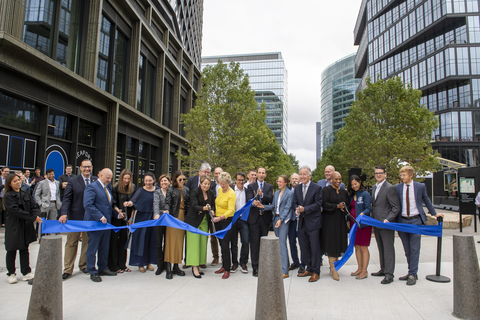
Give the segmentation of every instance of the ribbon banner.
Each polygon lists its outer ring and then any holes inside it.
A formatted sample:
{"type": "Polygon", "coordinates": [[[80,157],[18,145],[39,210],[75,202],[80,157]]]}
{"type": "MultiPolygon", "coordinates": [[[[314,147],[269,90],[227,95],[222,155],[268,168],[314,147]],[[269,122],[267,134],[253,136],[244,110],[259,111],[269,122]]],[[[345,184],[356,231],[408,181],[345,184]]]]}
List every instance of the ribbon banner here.
{"type": "MultiPolygon", "coordinates": [[[[414,225],[398,223],[385,223],[364,215],[361,215],[356,218],[359,223],[361,227],[370,226],[397,231],[437,237],[442,237],[442,232],[443,224],[441,223],[435,226],[435,225],[428,226],[422,225],[414,225]]],[[[353,224],[349,234],[349,244],[345,253],[339,260],[334,263],[336,272],[346,263],[353,253],[354,249],[355,238],[357,229],[357,224],[353,224]]]]}
{"type": "Polygon", "coordinates": [[[232,221],[226,228],[211,234],[197,229],[186,223],[175,218],[169,214],[165,213],[161,215],[159,219],[155,220],[149,220],[125,226],[117,227],[108,223],[104,224],[99,221],[68,220],[64,225],[57,220],[44,220],[42,224],[42,234],[49,233],[87,232],[90,231],[113,230],[117,232],[122,229],[129,229],[132,233],[141,228],[160,226],[164,226],[179,229],[206,236],[212,235],[222,239],[235,222],[240,218],[245,222],[248,218],[250,209],[254,200],[251,199],[240,209],[234,213],[232,221]]]}

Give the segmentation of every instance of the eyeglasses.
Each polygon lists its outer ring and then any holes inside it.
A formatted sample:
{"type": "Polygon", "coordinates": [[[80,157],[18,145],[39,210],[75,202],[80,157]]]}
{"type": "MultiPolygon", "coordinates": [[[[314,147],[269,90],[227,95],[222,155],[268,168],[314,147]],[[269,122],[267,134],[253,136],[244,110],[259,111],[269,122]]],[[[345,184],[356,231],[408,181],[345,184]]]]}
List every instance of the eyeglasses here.
{"type": "Polygon", "coordinates": [[[385,172],[375,172],[375,175],[381,175],[385,174],[385,172]]]}
{"type": "Polygon", "coordinates": [[[182,178],[178,179],[178,181],[184,181],[188,179],[185,178],[182,178]]]}
{"type": "Polygon", "coordinates": [[[242,179],[241,181],[240,179],[235,181],[242,183],[240,182],[244,182],[246,181],[242,179]]]}
{"type": "Polygon", "coordinates": [[[91,166],[82,166],[81,168],[87,169],[91,169],[93,167],[91,166]]]}

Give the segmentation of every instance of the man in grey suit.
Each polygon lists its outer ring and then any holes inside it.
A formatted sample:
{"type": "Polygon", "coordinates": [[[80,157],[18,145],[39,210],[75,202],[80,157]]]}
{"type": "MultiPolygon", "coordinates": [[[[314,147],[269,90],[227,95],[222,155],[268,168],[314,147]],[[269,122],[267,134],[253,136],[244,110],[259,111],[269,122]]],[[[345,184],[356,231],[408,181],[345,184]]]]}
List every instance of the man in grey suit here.
{"type": "Polygon", "coordinates": [[[53,169],[49,169],[46,171],[47,179],[41,181],[36,189],[35,193],[35,197],[36,203],[41,207],[42,217],[44,217],[48,220],[57,220],[57,213],[60,209],[62,204],[60,197],[60,183],[55,180],[55,173],[53,169]]]}
{"type": "MultiPolygon", "coordinates": [[[[425,225],[427,220],[426,214],[423,209],[422,199],[431,214],[436,217],[443,216],[441,213],[437,214],[427,194],[425,184],[412,181],[416,171],[410,166],[405,166],[400,170],[400,174],[402,182],[395,186],[398,195],[400,206],[400,212],[397,217],[397,222],[400,223],[418,225],[425,225]]],[[[408,274],[399,278],[399,280],[406,281],[406,285],[415,285],[418,278],[417,274],[419,261],[421,238],[421,234],[408,233],[399,231],[398,233],[403,245],[408,265],[408,274]]]]}
{"type": "MultiPolygon", "coordinates": [[[[381,221],[385,223],[394,222],[400,210],[399,200],[395,189],[390,183],[386,181],[386,174],[385,167],[381,166],[377,166],[375,169],[375,177],[377,181],[372,190],[372,217],[377,220],[381,221]]],[[[384,276],[384,279],[380,282],[383,284],[388,284],[393,282],[394,276],[395,260],[394,237],[395,231],[375,227],[374,231],[379,253],[381,269],[377,272],[370,275],[375,276],[384,276]]]]}

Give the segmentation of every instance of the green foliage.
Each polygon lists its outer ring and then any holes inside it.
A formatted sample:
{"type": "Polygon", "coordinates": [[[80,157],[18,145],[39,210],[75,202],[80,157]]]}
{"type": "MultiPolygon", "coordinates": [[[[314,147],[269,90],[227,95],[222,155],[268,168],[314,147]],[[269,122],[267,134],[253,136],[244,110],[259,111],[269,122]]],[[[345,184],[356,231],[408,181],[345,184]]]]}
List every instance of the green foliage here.
{"type": "Polygon", "coordinates": [[[347,168],[359,167],[373,180],[374,167],[378,165],[385,165],[387,172],[387,180],[394,184],[399,181],[399,171],[405,161],[415,168],[418,175],[422,175],[429,171],[435,172],[438,168],[438,164],[433,153],[430,143],[432,133],[438,126],[438,119],[424,106],[419,106],[421,91],[413,89],[410,84],[406,87],[399,77],[394,77],[386,80],[378,79],[376,83],[372,83],[368,77],[366,88],[357,94],[357,98],[351,106],[349,115],[345,119],[346,124],[336,135],[335,147],[332,151],[333,155],[328,152],[326,161],[330,161],[335,167],[345,164],[347,168]],[[338,161],[339,165],[333,161],[338,161]]]}
{"type": "Polygon", "coordinates": [[[325,178],[324,171],[325,173],[325,168],[329,165],[333,165],[338,172],[342,175],[342,180],[347,186],[348,180],[348,171],[351,166],[346,160],[344,152],[343,147],[336,139],[329,148],[323,151],[321,159],[318,160],[316,168],[312,173],[312,181],[316,182],[320,180],[325,178]]]}
{"type": "Polygon", "coordinates": [[[275,174],[290,172],[290,158],[283,153],[272,132],[265,124],[266,114],[264,103],[260,108],[254,98],[255,93],[250,87],[248,75],[245,74],[238,63],[223,64],[220,60],[217,65],[205,67],[202,72],[202,89],[197,98],[195,107],[191,109],[190,113],[180,115],[186,132],[188,155],[176,154],[183,164],[183,169],[190,173],[196,173],[202,162],[209,162],[212,168],[219,167],[233,175],[239,170],[246,170],[260,166],[265,166],[267,170],[267,181],[271,182],[277,180],[275,174]]]}
{"type": "Polygon", "coordinates": [[[289,154],[288,155],[290,163],[294,170],[294,172],[298,173],[299,171],[299,162],[294,154],[291,153],[289,154]]]}

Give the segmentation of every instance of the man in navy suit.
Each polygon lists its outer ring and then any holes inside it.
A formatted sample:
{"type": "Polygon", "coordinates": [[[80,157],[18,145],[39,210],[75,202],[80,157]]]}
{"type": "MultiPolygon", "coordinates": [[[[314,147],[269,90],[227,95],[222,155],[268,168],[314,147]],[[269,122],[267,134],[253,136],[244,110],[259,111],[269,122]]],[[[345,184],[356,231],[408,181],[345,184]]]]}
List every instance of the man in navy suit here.
{"type": "Polygon", "coordinates": [[[301,166],[299,173],[301,183],[295,187],[294,192],[293,207],[298,218],[298,235],[302,257],[306,264],[306,269],[304,273],[298,274],[299,277],[305,277],[310,276],[308,282],[315,282],[319,279],[321,258],[320,247],[320,230],[322,226],[322,215],[321,211],[323,198],[322,189],[319,185],[311,181],[311,169],[307,166],[301,166]]]}
{"type": "MultiPolygon", "coordinates": [[[[91,221],[100,221],[105,224],[110,222],[114,212],[112,204],[113,202],[111,190],[107,187],[111,181],[113,173],[110,169],[106,168],[99,172],[98,180],[88,185],[85,189],[84,199],[85,215],[84,220],[91,221]]],[[[108,270],[108,257],[110,236],[111,230],[96,231],[88,232],[87,265],[87,269],[90,273],[90,279],[94,282],[102,282],[100,275],[111,276],[116,276],[118,273],[108,270]],[[96,256],[98,251],[98,270],[95,268],[96,256]]],[[[117,214],[117,219],[122,219],[124,215],[122,212],[117,214]]]]}
{"type": "Polygon", "coordinates": [[[270,225],[272,221],[272,210],[265,211],[257,207],[255,204],[259,202],[264,205],[273,203],[273,186],[263,180],[266,178],[266,169],[260,166],[257,170],[257,182],[249,185],[247,189],[247,201],[256,197],[256,199],[251,207],[247,221],[249,229],[250,254],[254,278],[258,276],[259,255],[260,245],[260,237],[268,235],[270,225]]]}
{"type": "MultiPolygon", "coordinates": [[[[395,186],[398,196],[400,204],[400,212],[397,216],[396,222],[401,223],[417,225],[425,225],[427,220],[426,214],[423,209],[422,199],[430,214],[437,217],[443,217],[443,214],[437,214],[427,194],[425,185],[423,183],[413,182],[415,171],[411,166],[405,166],[400,170],[400,174],[402,182],[395,186]]],[[[418,278],[417,274],[419,261],[421,235],[417,234],[402,232],[399,231],[398,233],[403,245],[408,265],[408,274],[398,279],[400,280],[407,281],[406,285],[415,285],[418,278]]]]}
{"type": "MultiPolygon", "coordinates": [[[[69,220],[84,220],[85,211],[83,203],[84,197],[84,193],[86,186],[98,179],[91,174],[93,168],[90,160],[84,159],[80,165],[81,174],[70,179],[68,181],[62,200],[62,204],[59,221],[64,224],[69,220]]],[[[83,234],[82,246],[79,264],[79,268],[84,274],[88,274],[87,268],[86,257],[88,242],[88,232],[71,232],[67,234],[67,240],[65,245],[64,268],[62,279],[65,280],[72,276],[78,249],[78,244],[81,234],[83,234]]]]}

